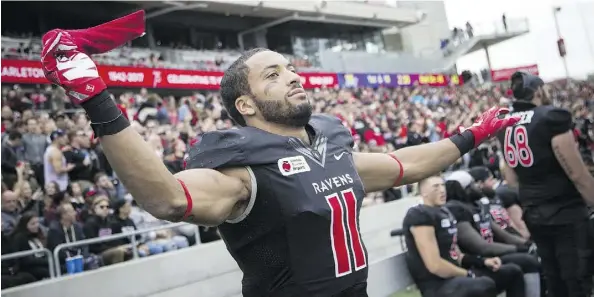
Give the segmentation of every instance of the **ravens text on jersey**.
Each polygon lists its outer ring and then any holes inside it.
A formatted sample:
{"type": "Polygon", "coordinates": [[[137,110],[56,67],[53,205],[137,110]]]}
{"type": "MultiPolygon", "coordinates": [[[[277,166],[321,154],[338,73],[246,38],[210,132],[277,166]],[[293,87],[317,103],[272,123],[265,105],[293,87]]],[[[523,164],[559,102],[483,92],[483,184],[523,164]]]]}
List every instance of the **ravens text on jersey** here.
{"type": "Polygon", "coordinates": [[[244,214],[237,220],[228,221],[219,226],[220,233],[230,252],[243,272],[243,295],[247,297],[256,296],[341,296],[347,292],[353,296],[367,296],[365,292],[368,262],[367,253],[359,232],[359,214],[365,193],[361,180],[356,172],[352,154],[352,138],[349,131],[336,119],[323,115],[313,115],[307,128],[312,138],[311,146],[296,138],[273,134],[251,127],[206,133],[198,144],[192,147],[187,163],[189,168],[211,168],[246,167],[252,174],[252,195],[244,214]]]}

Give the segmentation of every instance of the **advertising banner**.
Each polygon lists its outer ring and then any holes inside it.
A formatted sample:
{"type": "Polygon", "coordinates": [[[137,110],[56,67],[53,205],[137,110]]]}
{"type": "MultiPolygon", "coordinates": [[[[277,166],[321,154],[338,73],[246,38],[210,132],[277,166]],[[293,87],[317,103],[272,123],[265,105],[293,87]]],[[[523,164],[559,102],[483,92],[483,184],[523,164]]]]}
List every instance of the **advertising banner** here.
{"type": "MultiPolygon", "coordinates": [[[[121,66],[99,65],[98,70],[100,75],[104,80],[108,87],[154,88],[173,89],[191,89],[214,90],[218,89],[224,72],[173,69],[121,66]]],[[[15,60],[1,59],[1,66],[2,70],[1,79],[1,83],[34,84],[44,84],[49,83],[45,78],[41,67],[41,63],[37,61],[15,60]]],[[[328,87],[335,87],[338,83],[337,75],[334,73],[299,73],[301,77],[304,88],[311,89],[325,86],[328,87]]]]}
{"type": "Polygon", "coordinates": [[[405,74],[371,73],[342,73],[344,74],[338,74],[339,85],[347,87],[375,87],[379,86],[390,87],[403,87],[419,85],[421,86],[442,87],[452,85],[461,85],[462,82],[458,75],[430,74],[405,74]]]}
{"type": "Polygon", "coordinates": [[[521,66],[513,68],[509,68],[501,69],[491,70],[491,77],[493,82],[501,82],[508,81],[515,72],[520,71],[525,71],[531,74],[535,75],[539,75],[538,64],[533,65],[521,66]]]}

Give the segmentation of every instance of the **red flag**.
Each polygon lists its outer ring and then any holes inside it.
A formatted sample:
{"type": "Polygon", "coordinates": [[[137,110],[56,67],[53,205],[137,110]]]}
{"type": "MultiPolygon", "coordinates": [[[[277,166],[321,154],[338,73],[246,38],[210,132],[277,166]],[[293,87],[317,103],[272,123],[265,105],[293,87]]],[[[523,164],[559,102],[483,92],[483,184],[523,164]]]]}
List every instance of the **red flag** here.
{"type": "Polygon", "coordinates": [[[89,55],[103,53],[107,52],[125,44],[125,43],[135,39],[144,35],[145,31],[145,12],[141,10],[125,16],[97,26],[85,29],[67,30],[55,29],[69,34],[73,42],[84,52],[89,55]]]}

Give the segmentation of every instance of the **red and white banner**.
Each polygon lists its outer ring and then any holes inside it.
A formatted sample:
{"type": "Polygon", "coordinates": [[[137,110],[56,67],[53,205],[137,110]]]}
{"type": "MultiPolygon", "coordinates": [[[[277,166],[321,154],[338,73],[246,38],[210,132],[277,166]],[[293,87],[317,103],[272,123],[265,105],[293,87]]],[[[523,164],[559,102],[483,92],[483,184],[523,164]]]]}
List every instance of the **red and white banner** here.
{"type": "Polygon", "coordinates": [[[509,80],[514,73],[518,71],[524,71],[534,75],[539,75],[538,64],[533,65],[521,66],[513,68],[507,68],[503,69],[491,70],[491,77],[493,82],[501,82],[509,80]]]}
{"type": "MultiPolygon", "coordinates": [[[[224,72],[189,70],[155,68],[100,65],[98,67],[99,73],[109,87],[155,88],[172,89],[206,89],[213,90],[218,89],[224,72]]],[[[37,61],[15,60],[1,59],[1,66],[2,70],[1,79],[1,83],[34,84],[44,84],[49,83],[45,78],[41,67],[41,63],[37,61]]],[[[326,86],[327,87],[335,87],[338,83],[337,73],[300,73],[303,86],[308,89],[326,86]]]]}

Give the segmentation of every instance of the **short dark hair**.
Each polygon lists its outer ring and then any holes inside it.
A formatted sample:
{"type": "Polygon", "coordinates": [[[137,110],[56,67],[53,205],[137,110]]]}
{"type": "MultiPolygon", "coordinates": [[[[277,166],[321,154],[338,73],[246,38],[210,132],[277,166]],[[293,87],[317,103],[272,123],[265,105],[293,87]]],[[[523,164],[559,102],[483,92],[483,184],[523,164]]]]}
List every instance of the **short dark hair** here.
{"type": "Polygon", "coordinates": [[[439,175],[435,174],[437,175],[432,175],[423,179],[422,180],[418,182],[417,186],[419,190],[420,191],[429,180],[433,178],[438,178],[443,180],[443,177],[439,175]]]}
{"type": "Polygon", "coordinates": [[[269,49],[263,48],[255,48],[244,52],[237,60],[236,59],[224,73],[223,77],[220,84],[220,91],[222,102],[230,117],[238,124],[242,126],[246,125],[245,119],[244,119],[235,106],[235,102],[240,96],[251,95],[251,89],[248,82],[249,69],[245,63],[249,58],[258,53],[265,51],[269,51],[269,49]]]}

